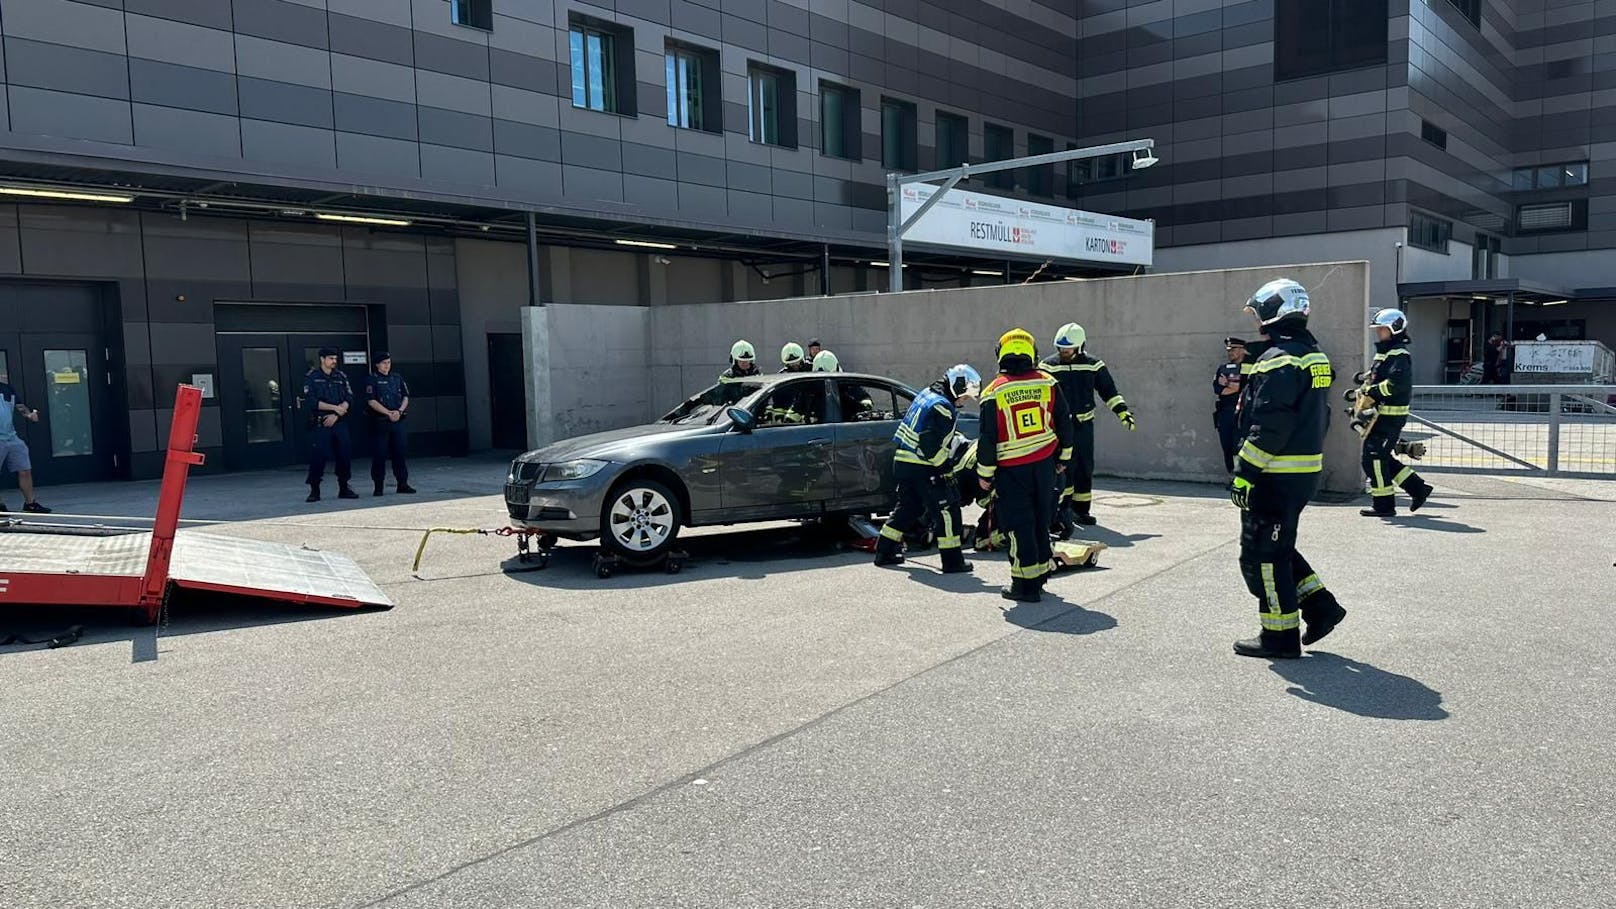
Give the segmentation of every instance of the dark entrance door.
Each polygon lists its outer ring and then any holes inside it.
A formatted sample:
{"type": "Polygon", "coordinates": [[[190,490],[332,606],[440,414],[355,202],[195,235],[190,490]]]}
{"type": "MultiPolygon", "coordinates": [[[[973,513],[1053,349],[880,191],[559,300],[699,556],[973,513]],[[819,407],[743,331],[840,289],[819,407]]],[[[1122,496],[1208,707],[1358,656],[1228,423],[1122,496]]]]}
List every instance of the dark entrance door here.
{"type": "Polygon", "coordinates": [[[527,435],[525,379],[521,336],[516,333],[489,333],[488,340],[491,423],[491,444],[496,449],[524,451],[528,448],[527,435]]]}
{"type": "Polygon", "coordinates": [[[343,351],[339,366],[347,375],[356,397],[347,421],[357,454],[369,450],[368,420],[364,416],[362,395],[369,368],[367,343],[364,334],[285,334],[233,332],[217,335],[222,421],[227,466],[233,469],[269,468],[307,462],[309,423],[301,410],[303,381],[309,369],[318,367],[318,350],[329,346],[343,351]]]}
{"type": "MultiPolygon", "coordinates": [[[[28,447],[36,485],[104,480],[117,475],[126,445],[125,433],[116,431],[119,415],[109,368],[110,347],[103,330],[104,301],[99,287],[79,285],[16,284],[0,286],[0,310],[7,313],[6,325],[0,327],[0,379],[16,388],[20,401],[39,411],[39,423],[28,422],[19,412],[13,422],[28,447]]],[[[11,486],[10,476],[0,481],[11,486]]]]}

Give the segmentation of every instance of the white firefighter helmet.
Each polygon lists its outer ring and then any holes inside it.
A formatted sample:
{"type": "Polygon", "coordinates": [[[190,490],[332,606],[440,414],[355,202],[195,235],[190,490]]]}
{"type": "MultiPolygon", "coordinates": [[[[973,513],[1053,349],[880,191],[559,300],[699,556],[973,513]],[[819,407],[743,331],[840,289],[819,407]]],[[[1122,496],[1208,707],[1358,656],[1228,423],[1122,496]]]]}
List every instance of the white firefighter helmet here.
{"type": "Polygon", "coordinates": [[[1402,334],[1407,330],[1408,324],[1405,313],[1395,308],[1383,308],[1376,312],[1369,323],[1371,327],[1385,327],[1394,335],[1402,334]]]}
{"type": "Polygon", "coordinates": [[[780,354],[782,364],[790,366],[798,363],[803,360],[805,353],[801,345],[795,342],[788,342],[782,348],[780,354]]]}
{"type": "Polygon", "coordinates": [[[1080,350],[1086,345],[1086,332],[1080,324],[1074,322],[1063,325],[1058,331],[1054,341],[1054,346],[1058,349],[1076,349],[1080,350]]]}
{"type": "Polygon", "coordinates": [[[743,362],[752,362],[755,358],[755,351],[753,345],[749,342],[743,339],[735,342],[732,346],[730,352],[730,357],[732,361],[743,362]]]}
{"type": "Polygon", "coordinates": [[[1261,325],[1268,326],[1287,318],[1298,317],[1305,322],[1310,313],[1310,299],[1307,291],[1301,284],[1289,279],[1276,279],[1262,286],[1249,299],[1244,308],[1254,314],[1261,325]]]}
{"type": "Polygon", "coordinates": [[[978,372],[968,364],[958,364],[948,369],[945,373],[945,383],[955,399],[976,398],[980,392],[981,378],[978,372]]]}
{"type": "Polygon", "coordinates": [[[812,372],[835,372],[840,371],[839,361],[836,355],[828,350],[823,350],[814,357],[812,364],[812,372]]]}

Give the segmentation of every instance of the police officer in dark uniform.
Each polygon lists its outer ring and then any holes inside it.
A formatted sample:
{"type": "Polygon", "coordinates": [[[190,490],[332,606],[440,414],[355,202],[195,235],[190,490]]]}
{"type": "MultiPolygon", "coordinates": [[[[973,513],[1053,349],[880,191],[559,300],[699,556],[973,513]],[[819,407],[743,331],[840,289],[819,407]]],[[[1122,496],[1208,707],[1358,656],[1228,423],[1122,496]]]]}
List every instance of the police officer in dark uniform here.
{"type": "Polygon", "coordinates": [[[1396,309],[1381,309],[1371,318],[1370,327],[1376,334],[1376,352],[1372,366],[1359,393],[1370,401],[1378,412],[1370,431],[1363,439],[1362,466],[1371,486],[1372,508],[1360,510],[1363,516],[1396,517],[1396,491],[1399,486],[1411,496],[1410,511],[1417,511],[1432,493],[1433,488],[1411,468],[1398,461],[1394,452],[1409,415],[1413,392],[1413,373],[1407,315],[1396,309]]]}
{"type": "Polygon", "coordinates": [[[1214,426],[1218,433],[1227,471],[1232,474],[1238,438],[1238,406],[1243,380],[1243,367],[1246,354],[1245,341],[1239,338],[1231,337],[1224,339],[1228,360],[1217,368],[1213,383],[1213,390],[1215,397],[1214,426]]]}
{"type": "Polygon", "coordinates": [[[904,535],[914,530],[930,510],[942,561],[942,573],[971,572],[971,565],[963,556],[961,497],[951,475],[959,403],[974,399],[980,392],[981,377],[970,365],[960,364],[948,369],[942,381],[934,383],[914,399],[895,434],[894,473],[898,488],[898,503],[880,532],[874,564],[878,566],[896,565],[905,561],[901,551],[904,535]]]}
{"type": "Polygon", "coordinates": [[[306,502],[318,502],[321,497],[320,488],[327,460],[335,459],[335,472],[339,485],[339,498],[350,499],[359,498],[349,485],[351,474],[351,441],[345,419],[352,405],[353,393],[346,374],[336,366],[340,352],[332,348],[323,348],[319,351],[320,365],[309,370],[304,379],[302,408],[311,426],[311,453],[306,482],[311,487],[306,502]]]}
{"type": "Polygon", "coordinates": [[[1136,419],[1120,393],[1105,362],[1086,353],[1086,332],[1078,323],[1066,323],[1058,332],[1054,342],[1058,352],[1044,359],[1040,368],[1059,382],[1073,421],[1073,455],[1071,469],[1066,472],[1064,488],[1059,490],[1056,520],[1049,529],[1064,539],[1070,536],[1073,524],[1094,525],[1097,521],[1091,514],[1093,495],[1095,393],[1130,432],[1136,429],[1136,419]]]}
{"type": "Polygon", "coordinates": [[[1012,584],[1000,590],[1003,597],[1021,602],[1040,602],[1043,585],[1054,568],[1049,533],[1060,485],[1055,478],[1068,470],[1072,458],[1073,420],[1057,379],[1036,367],[1036,348],[1031,335],[1018,327],[1000,337],[997,349],[999,373],[983,390],[979,412],[978,472],[982,489],[996,492],[995,517],[1008,537],[1012,584]]]}
{"type": "Polygon", "coordinates": [[[397,492],[408,495],[417,491],[407,483],[408,471],[406,459],[406,433],[405,423],[410,397],[409,387],[402,375],[393,372],[390,354],[380,351],[375,357],[374,370],[368,378],[365,393],[372,420],[373,453],[371,471],[375,496],[383,495],[386,463],[390,455],[397,492]]]}
{"type": "Polygon", "coordinates": [[[1295,547],[1300,514],[1319,487],[1333,371],[1330,362],[1306,327],[1311,305],[1306,289],[1284,278],[1264,285],[1249,300],[1245,309],[1255,315],[1267,347],[1254,365],[1242,405],[1241,421],[1247,432],[1237,456],[1230,498],[1242,511],[1240,566],[1249,590],[1258,600],[1262,632],[1255,638],[1234,642],[1235,654],[1254,657],[1297,658],[1303,644],[1312,644],[1331,632],[1346,614],[1295,547]],[[1307,634],[1300,633],[1305,619],[1307,634]]]}

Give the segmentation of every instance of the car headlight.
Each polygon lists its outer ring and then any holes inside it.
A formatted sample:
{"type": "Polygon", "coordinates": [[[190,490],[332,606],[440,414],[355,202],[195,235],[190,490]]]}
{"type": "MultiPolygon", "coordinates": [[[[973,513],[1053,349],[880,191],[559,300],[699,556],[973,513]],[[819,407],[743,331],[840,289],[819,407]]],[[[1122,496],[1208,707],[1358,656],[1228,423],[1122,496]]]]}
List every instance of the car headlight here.
{"type": "Polygon", "coordinates": [[[579,459],[550,465],[545,469],[541,482],[571,481],[590,477],[606,466],[607,462],[603,461],[587,459],[579,459]]]}

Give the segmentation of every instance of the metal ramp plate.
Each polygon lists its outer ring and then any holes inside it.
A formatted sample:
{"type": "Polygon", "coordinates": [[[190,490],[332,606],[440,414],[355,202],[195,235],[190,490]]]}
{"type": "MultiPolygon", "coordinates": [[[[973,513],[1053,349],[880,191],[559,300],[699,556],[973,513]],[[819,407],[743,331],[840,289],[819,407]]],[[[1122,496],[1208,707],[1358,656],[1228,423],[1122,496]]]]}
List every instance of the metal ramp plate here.
{"type": "MultiPolygon", "coordinates": [[[[179,533],[175,539],[169,578],[180,587],[295,602],[345,607],[393,607],[392,602],[352,560],[340,554],[276,543],[192,531],[179,533]]],[[[42,533],[6,533],[0,541],[0,572],[19,573],[140,577],[144,571],[152,534],[143,532],[100,537],[42,533]]]]}

